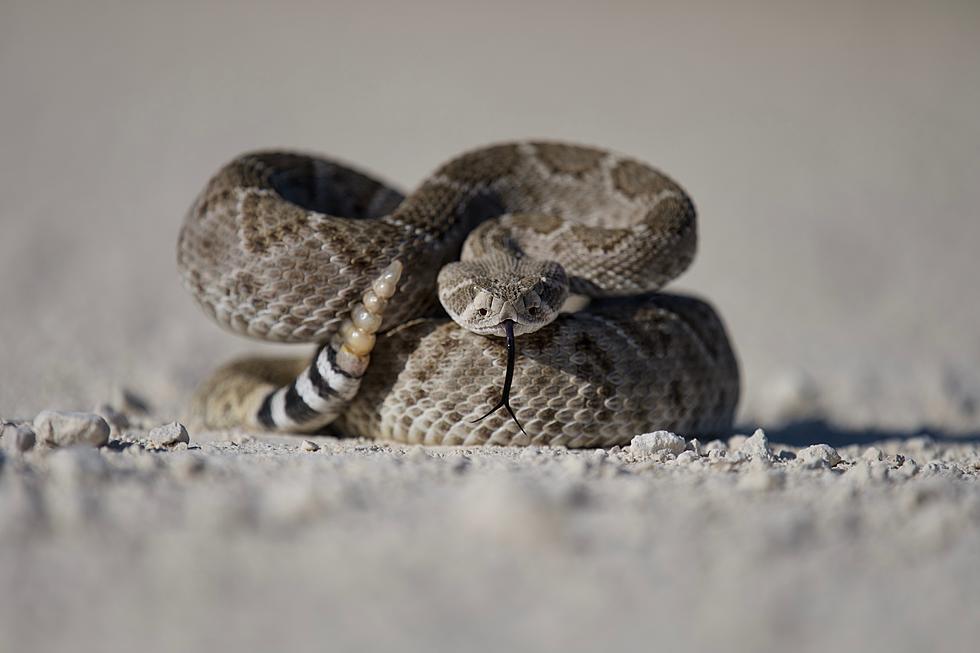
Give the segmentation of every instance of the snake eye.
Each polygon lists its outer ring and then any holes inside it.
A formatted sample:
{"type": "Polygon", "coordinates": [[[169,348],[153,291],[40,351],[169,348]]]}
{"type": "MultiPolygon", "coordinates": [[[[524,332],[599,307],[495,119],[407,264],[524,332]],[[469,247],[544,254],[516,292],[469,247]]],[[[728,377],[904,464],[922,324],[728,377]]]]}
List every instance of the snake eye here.
{"type": "Polygon", "coordinates": [[[485,308],[480,308],[476,311],[480,317],[485,317],[488,313],[487,309],[485,308]]]}

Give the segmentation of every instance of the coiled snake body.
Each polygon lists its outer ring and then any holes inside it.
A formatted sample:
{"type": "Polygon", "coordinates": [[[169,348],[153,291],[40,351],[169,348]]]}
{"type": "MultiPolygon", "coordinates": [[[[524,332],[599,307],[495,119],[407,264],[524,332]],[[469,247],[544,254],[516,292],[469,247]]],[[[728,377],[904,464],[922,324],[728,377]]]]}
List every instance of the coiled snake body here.
{"type": "Polygon", "coordinates": [[[427,444],[536,444],[600,446],[625,443],[635,434],[662,428],[688,434],[717,432],[729,428],[740,390],[737,364],[722,323],[709,304],[694,298],[656,292],[690,265],[696,246],[695,208],[684,191],[668,177],[642,163],[598,149],[561,143],[515,142],[472,150],[443,165],[407,197],[385,184],[335,161],[294,153],[262,152],[243,155],[219,170],[189,211],[178,241],[178,266],[186,286],[214,320],[233,331],[271,341],[322,343],[313,360],[247,359],[224,367],[200,387],[193,403],[196,418],[212,428],[238,425],[297,432],[320,429],[330,422],[343,433],[427,444]],[[559,312],[569,295],[592,298],[587,307],[571,312],[559,312]],[[513,368],[507,369],[507,333],[517,346],[513,368]],[[506,408],[476,420],[501,403],[506,408]]]}

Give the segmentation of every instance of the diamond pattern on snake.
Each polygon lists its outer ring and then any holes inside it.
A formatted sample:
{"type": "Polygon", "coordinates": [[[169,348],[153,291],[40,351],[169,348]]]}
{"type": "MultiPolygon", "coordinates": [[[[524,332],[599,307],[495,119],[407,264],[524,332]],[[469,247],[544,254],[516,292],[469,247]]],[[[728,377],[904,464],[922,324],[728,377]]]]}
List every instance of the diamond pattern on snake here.
{"type": "Polygon", "coordinates": [[[246,358],[223,366],[199,387],[190,407],[194,421],[210,428],[242,427],[297,433],[323,430],[408,443],[597,446],[625,444],[636,434],[662,428],[689,435],[722,432],[731,427],[739,393],[739,368],[722,320],[706,301],[660,290],[693,262],[697,239],[696,210],[686,192],[665,174],[641,162],[602,149],[558,142],[512,142],[473,149],[446,162],[407,195],[366,173],[332,159],[292,152],[253,152],[235,158],[212,177],[189,210],[179,236],[177,261],[184,284],[215,322],[236,333],[268,341],[317,344],[313,358],[246,358]]]}

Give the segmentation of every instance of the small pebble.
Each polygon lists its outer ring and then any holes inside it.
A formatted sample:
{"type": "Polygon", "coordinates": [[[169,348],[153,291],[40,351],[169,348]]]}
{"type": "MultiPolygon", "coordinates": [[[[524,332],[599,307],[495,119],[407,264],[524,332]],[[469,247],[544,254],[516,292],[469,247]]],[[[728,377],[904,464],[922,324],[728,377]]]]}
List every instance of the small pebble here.
{"type": "Polygon", "coordinates": [[[708,449],[708,455],[709,461],[713,462],[718,461],[724,460],[727,456],[727,451],[723,449],[708,449]]]}
{"type": "Polygon", "coordinates": [[[874,446],[870,446],[863,452],[862,457],[865,460],[871,462],[884,460],[884,455],[881,450],[874,446]]]}
{"type": "Polygon", "coordinates": [[[686,446],[687,450],[692,452],[699,457],[704,455],[703,448],[701,442],[696,438],[695,438],[688,441],[686,446]]]}
{"type": "Polygon", "coordinates": [[[318,444],[310,440],[303,440],[301,447],[303,451],[312,452],[319,451],[320,448],[318,444]]]}
{"type": "Polygon", "coordinates": [[[36,442],[36,435],[33,429],[27,424],[16,424],[8,422],[0,422],[0,444],[5,451],[13,453],[21,453],[29,450],[33,448],[36,442]]]}
{"type": "Polygon", "coordinates": [[[38,414],[35,419],[33,425],[35,432],[42,443],[51,446],[59,446],[86,445],[96,447],[104,446],[108,442],[110,431],[108,423],[98,415],[91,413],[46,410],[38,414]]]}
{"type": "Polygon", "coordinates": [[[688,464],[694,461],[699,459],[699,455],[694,451],[688,450],[677,455],[676,462],[680,464],[688,464]]]}
{"type": "Polygon", "coordinates": [[[171,422],[171,423],[153,428],[149,433],[149,437],[150,441],[159,446],[171,447],[181,443],[189,443],[190,441],[188,433],[184,425],[178,422],[171,422]]]}
{"type": "Polygon", "coordinates": [[[661,430],[655,432],[635,436],[631,441],[630,448],[634,456],[647,456],[659,452],[668,452],[674,454],[678,454],[684,451],[686,447],[686,442],[683,438],[668,431],[661,430]]]}
{"type": "Polygon", "coordinates": [[[841,459],[837,451],[833,448],[826,444],[816,444],[801,450],[798,455],[798,459],[807,467],[812,468],[829,468],[839,463],[841,459]]]}
{"type": "Polygon", "coordinates": [[[762,429],[757,429],[751,437],[745,439],[741,444],[737,451],[750,457],[753,461],[765,464],[770,464],[773,460],[773,455],[767,437],[762,429]]]}

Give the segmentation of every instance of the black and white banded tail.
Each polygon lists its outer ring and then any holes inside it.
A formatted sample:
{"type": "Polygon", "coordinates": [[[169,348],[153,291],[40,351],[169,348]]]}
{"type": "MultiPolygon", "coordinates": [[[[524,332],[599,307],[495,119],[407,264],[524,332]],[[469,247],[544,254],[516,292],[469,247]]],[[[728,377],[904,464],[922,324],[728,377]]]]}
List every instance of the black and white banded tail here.
{"type": "Polygon", "coordinates": [[[393,261],[362,295],[362,301],[353,307],[350,318],[343,321],[338,331],[331,340],[320,347],[310,364],[290,383],[267,393],[254,416],[254,425],[268,430],[289,431],[312,431],[325,427],[338,417],[357,393],[375,343],[375,333],[382,323],[383,313],[389,299],[393,296],[402,271],[401,262],[393,261]]]}

